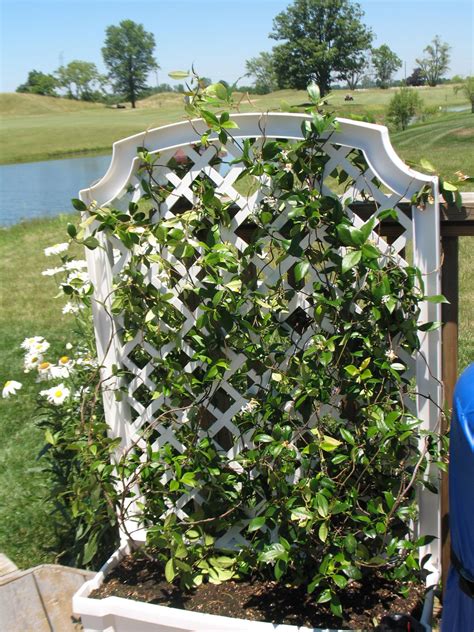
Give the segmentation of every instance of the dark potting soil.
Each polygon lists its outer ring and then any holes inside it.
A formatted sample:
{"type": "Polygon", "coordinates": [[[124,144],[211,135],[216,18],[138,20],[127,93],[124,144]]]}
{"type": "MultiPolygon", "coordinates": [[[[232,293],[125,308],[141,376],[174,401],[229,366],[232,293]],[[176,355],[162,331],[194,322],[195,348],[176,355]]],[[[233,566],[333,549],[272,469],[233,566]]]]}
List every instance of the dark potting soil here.
{"type": "Polygon", "coordinates": [[[175,608],[250,620],[310,627],[325,627],[368,630],[376,628],[383,616],[396,613],[409,614],[418,619],[421,613],[424,587],[420,585],[410,585],[409,597],[405,598],[397,594],[395,586],[375,573],[361,581],[355,581],[338,592],[343,607],[344,617],[342,621],[331,613],[327,604],[316,604],[314,596],[308,595],[304,589],[287,588],[275,582],[258,579],[251,581],[228,581],[218,585],[206,583],[191,591],[184,591],[164,579],[163,566],[145,557],[136,554],[126,557],[108,576],[101,587],[90,595],[94,598],[116,596],[175,608]]]}

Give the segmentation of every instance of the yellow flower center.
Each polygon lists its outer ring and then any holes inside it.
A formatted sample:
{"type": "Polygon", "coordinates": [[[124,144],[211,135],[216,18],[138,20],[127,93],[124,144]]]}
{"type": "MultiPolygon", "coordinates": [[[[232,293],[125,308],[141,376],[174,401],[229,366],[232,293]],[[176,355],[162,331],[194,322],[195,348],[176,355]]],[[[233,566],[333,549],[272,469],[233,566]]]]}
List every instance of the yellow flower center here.
{"type": "Polygon", "coordinates": [[[60,390],[56,390],[54,395],[58,398],[62,396],[63,394],[64,393],[60,390]]]}
{"type": "Polygon", "coordinates": [[[13,381],[10,380],[6,381],[4,387],[8,387],[12,382],[13,381]]]}
{"type": "Polygon", "coordinates": [[[69,357],[67,356],[63,356],[59,359],[59,363],[63,364],[67,364],[69,361],[69,357]]]}
{"type": "Polygon", "coordinates": [[[39,365],[39,370],[45,370],[49,368],[51,366],[49,362],[44,362],[40,364],[39,365]]]}

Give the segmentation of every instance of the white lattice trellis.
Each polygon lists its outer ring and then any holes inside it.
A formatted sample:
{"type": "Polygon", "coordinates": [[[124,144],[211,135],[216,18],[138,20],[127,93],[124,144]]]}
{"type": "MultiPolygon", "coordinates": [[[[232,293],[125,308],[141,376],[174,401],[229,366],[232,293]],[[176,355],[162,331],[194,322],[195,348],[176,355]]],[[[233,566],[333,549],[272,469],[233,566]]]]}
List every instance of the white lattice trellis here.
{"type": "MultiPolygon", "coordinates": [[[[265,177],[261,175],[259,188],[246,197],[235,188],[235,182],[244,167],[238,164],[217,167],[214,163],[217,151],[225,151],[230,160],[241,157],[240,143],[229,140],[224,148],[211,136],[211,144],[204,152],[196,149],[205,126],[200,120],[167,126],[134,136],[116,143],[108,172],[97,185],[80,192],[81,199],[87,204],[120,206],[139,199],[143,193],[137,173],[140,163],[137,157],[137,146],[160,155],[153,177],[169,189],[169,194],[151,221],[166,221],[175,217],[178,202],[196,204],[195,184],[204,177],[211,182],[216,195],[233,202],[234,209],[229,226],[220,227],[220,238],[241,253],[248,247],[243,235],[244,225],[266,194],[265,177]],[[181,158],[181,167],[169,162],[178,154],[181,158]]],[[[374,200],[377,207],[376,217],[386,209],[397,208],[400,234],[391,245],[374,232],[371,237],[382,253],[394,253],[400,266],[405,266],[405,252],[408,246],[415,264],[424,276],[426,294],[434,295],[440,292],[439,214],[437,197],[423,210],[413,207],[409,217],[398,206],[435,179],[415,172],[402,163],[391,147],[386,129],[379,126],[339,119],[340,130],[327,137],[323,147],[327,158],[322,193],[335,195],[330,173],[337,168],[347,172],[352,187],[340,196],[374,200]]],[[[166,402],[166,395],[146,397],[159,390],[154,373],[156,361],[177,351],[172,341],[157,349],[138,333],[130,340],[123,337],[124,323],[121,317],[110,318],[114,281],[128,266],[130,251],[117,239],[100,233],[103,247],[87,253],[90,272],[95,289],[94,313],[99,359],[109,388],[104,393],[105,410],[111,434],[122,438],[122,451],[140,439],[140,433],[151,424],[166,402]],[[121,402],[114,398],[113,365],[125,368],[131,376],[127,383],[128,394],[121,402]],[[141,362],[135,360],[139,351],[141,362]],[[139,388],[142,397],[135,396],[139,388]]],[[[228,366],[221,381],[214,386],[203,405],[207,416],[206,432],[231,459],[250,443],[251,432],[242,432],[233,421],[256,392],[268,384],[272,371],[256,372],[243,353],[227,348],[228,366]],[[247,377],[244,388],[238,378],[244,372],[247,377]]],[[[184,372],[192,373],[201,369],[188,335],[202,312],[199,305],[189,305],[183,297],[186,283],[190,280],[196,288],[203,284],[200,251],[197,247],[193,263],[187,266],[170,252],[161,253],[175,273],[175,283],[171,288],[162,283],[159,265],[142,271],[159,292],[171,293],[181,345],[179,359],[184,372]]],[[[435,430],[439,421],[440,389],[440,333],[433,331],[424,333],[417,359],[403,358],[416,380],[417,390],[416,412],[428,429],[435,430]]],[[[301,127],[305,114],[235,114],[238,127],[233,139],[302,139],[301,127]]],[[[317,277],[313,271],[306,278],[304,287],[295,293],[288,306],[289,314],[282,323],[288,328],[288,358],[295,349],[304,347],[316,330],[315,324],[300,331],[291,324],[291,317],[301,309],[314,322],[314,308],[305,298],[317,277]]],[[[258,278],[258,290],[263,297],[278,277],[285,277],[284,287],[289,288],[288,274],[298,259],[289,257],[272,269],[262,254],[252,258],[258,278]]],[[[437,496],[425,491],[420,494],[420,533],[440,534],[437,496]]],[[[170,443],[177,451],[184,450],[170,423],[156,425],[156,447],[170,443]]],[[[422,322],[439,321],[439,306],[424,301],[420,318],[422,322]]],[[[200,502],[199,492],[192,490],[178,501],[174,510],[182,517],[188,502],[200,502]]],[[[245,541],[238,526],[227,534],[223,545],[238,544],[245,541]]],[[[438,541],[426,550],[432,555],[432,570],[435,575],[439,560],[438,541]]],[[[272,230],[278,233],[286,222],[286,212],[282,212],[273,221],[272,230]]],[[[346,206],[354,226],[359,227],[365,222],[346,206]]],[[[186,410],[175,414],[177,423],[186,422],[186,410]]],[[[330,334],[330,324],[324,320],[317,328],[330,334]]],[[[223,272],[222,284],[231,281],[232,274],[223,272]]],[[[300,244],[304,248],[311,236],[307,235],[300,244]]]]}

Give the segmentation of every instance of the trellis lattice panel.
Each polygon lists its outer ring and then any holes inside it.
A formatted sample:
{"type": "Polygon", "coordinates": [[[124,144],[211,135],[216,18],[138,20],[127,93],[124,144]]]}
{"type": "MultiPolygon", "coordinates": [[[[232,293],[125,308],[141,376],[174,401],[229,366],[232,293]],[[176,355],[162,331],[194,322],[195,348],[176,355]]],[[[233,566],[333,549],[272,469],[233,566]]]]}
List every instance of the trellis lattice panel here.
{"type": "MultiPolygon", "coordinates": [[[[241,181],[243,141],[251,138],[251,152],[256,152],[267,139],[300,140],[305,114],[235,114],[238,128],[224,146],[211,135],[207,148],[198,144],[205,127],[201,121],[181,123],[153,130],[116,143],[109,171],[99,183],[79,194],[85,203],[126,209],[131,201],[140,204],[144,193],[143,166],[136,148],[144,148],[156,157],[148,172],[149,181],[161,194],[159,205],[143,207],[152,224],[174,230],[183,247],[160,248],[154,239],[142,240],[131,250],[117,238],[101,233],[102,247],[88,253],[88,264],[95,290],[94,313],[98,353],[108,387],[104,392],[105,411],[112,436],[122,437],[121,451],[151,443],[153,449],[168,445],[177,452],[185,451],[179,432],[189,424],[197,429],[197,438],[207,436],[233,469],[239,469],[238,455],[252,445],[253,428],[247,414],[268,389],[274,373],[285,368],[293,355],[303,350],[317,335],[330,336],[334,324],[315,313],[316,305],[310,297],[315,283],[331,284],[331,272],[313,267],[299,284],[293,275],[299,258],[290,256],[276,264],[263,239],[262,248],[248,256],[256,211],[264,206],[268,211],[268,232],[282,241],[287,239],[288,204],[274,208],[275,195],[265,174],[248,181],[241,181]],[[221,372],[200,393],[192,389],[192,375],[202,380],[208,368],[199,357],[199,330],[205,314],[205,304],[189,294],[190,286],[205,296],[207,282],[204,250],[199,244],[199,236],[186,234],[179,217],[193,211],[203,190],[208,188],[228,209],[228,220],[217,227],[220,246],[239,262],[238,274],[251,274],[261,301],[261,311],[274,313],[265,300],[277,283],[288,300],[285,311],[272,314],[286,347],[272,358],[271,367],[258,356],[258,331],[252,334],[253,350],[225,346],[226,322],[222,324],[221,372]],[[139,274],[166,303],[167,310],[150,315],[159,321],[160,333],[152,340],[113,305],[116,287],[139,274]],[[189,376],[187,405],[172,411],[173,382],[178,383],[180,374],[189,376]],[[160,371],[164,359],[173,360],[175,376],[160,371]],[[120,382],[112,376],[114,366],[120,367],[127,375],[120,382]],[[113,392],[119,385],[125,393],[119,402],[113,392]]],[[[401,162],[391,147],[385,127],[339,119],[339,130],[322,139],[320,149],[324,162],[323,174],[313,185],[324,194],[338,197],[355,228],[364,224],[351,201],[372,200],[377,208],[371,240],[383,254],[393,256],[400,266],[407,266],[407,258],[422,271],[426,295],[439,294],[439,225],[437,196],[423,210],[414,206],[410,216],[403,213],[397,205],[436,180],[413,171],[401,162]],[[380,236],[378,215],[389,208],[397,211],[397,230],[390,244],[380,236]]],[[[415,359],[397,350],[416,384],[415,413],[423,419],[424,428],[436,430],[439,419],[440,393],[440,333],[433,331],[424,333],[415,359]]],[[[420,533],[439,534],[439,510],[437,496],[426,491],[420,493],[420,533]]],[[[192,507],[210,502],[192,488],[168,508],[182,519],[192,507]]],[[[323,403],[306,424],[306,430],[323,414],[340,415],[337,388],[332,399],[323,403]]],[[[238,546],[245,543],[242,521],[221,538],[221,546],[238,546]]],[[[421,322],[439,321],[439,308],[435,303],[423,302],[420,317],[421,322]]],[[[223,265],[220,284],[237,291],[236,270],[223,265]]],[[[303,251],[315,241],[325,244],[325,234],[308,231],[299,244],[303,251]]],[[[438,566],[438,542],[428,545],[433,573],[438,566]]],[[[363,319],[363,307],[355,302],[351,309],[363,319]]],[[[251,306],[244,304],[239,307],[241,314],[251,306]]]]}

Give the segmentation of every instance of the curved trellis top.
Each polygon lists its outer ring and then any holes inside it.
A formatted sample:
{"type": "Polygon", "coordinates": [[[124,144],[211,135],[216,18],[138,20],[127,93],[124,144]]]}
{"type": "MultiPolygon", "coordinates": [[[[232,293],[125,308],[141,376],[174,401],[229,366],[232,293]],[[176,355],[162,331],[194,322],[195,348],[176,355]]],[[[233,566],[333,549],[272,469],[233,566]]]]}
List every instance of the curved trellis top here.
{"type": "MultiPolygon", "coordinates": [[[[237,160],[242,156],[241,139],[277,139],[298,140],[303,138],[302,125],[312,117],[302,114],[267,113],[233,115],[232,120],[239,124],[223,148],[215,133],[209,135],[209,147],[197,149],[201,136],[208,129],[202,120],[178,123],[150,130],[115,143],[110,167],[104,177],[95,185],[80,192],[81,200],[87,204],[122,206],[130,201],[138,201],[143,193],[138,172],[140,165],[137,148],[160,154],[155,180],[165,183],[169,192],[152,221],[156,222],[174,216],[173,210],[181,199],[192,205],[195,199],[193,185],[197,178],[204,177],[211,182],[216,194],[234,202],[236,211],[221,234],[239,251],[245,247],[240,230],[264,195],[265,176],[259,177],[261,187],[244,196],[234,184],[244,167],[237,160]],[[185,169],[175,169],[172,160],[178,151],[188,164],[185,169]],[[229,156],[218,168],[215,162],[217,150],[229,156]]],[[[373,231],[371,237],[381,251],[395,254],[400,265],[405,265],[406,252],[410,251],[413,263],[423,274],[426,296],[440,293],[440,257],[439,206],[435,178],[418,173],[405,165],[392,149],[386,127],[338,118],[339,128],[321,139],[321,149],[327,156],[324,171],[327,175],[320,184],[322,192],[349,200],[372,199],[376,207],[375,218],[385,209],[396,209],[400,231],[391,245],[373,231]],[[433,184],[433,196],[423,209],[413,206],[410,216],[398,209],[400,201],[409,199],[427,184],[433,184]],[[341,193],[331,174],[339,169],[349,176],[351,186],[341,193]]],[[[119,402],[110,390],[104,393],[105,412],[112,435],[122,437],[122,448],[129,447],[143,427],[150,423],[163,401],[159,398],[149,401],[135,396],[140,384],[151,392],[155,385],[153,379],[154,359],[172,349],[156,349],[138,336],[125,342],[118,335],[123,325],[119,317],[111,318],[110,304],[115,278],[126,265],[129,253],[117,239],[100,232],[103,247],[87,253],[89,268],[95,290],[94,315],[99,358],[105,379],[113,384],[112,365],[126,368],[133,377],[127,386],[129,395],[119,402]],[[133,352],[139,346],[148,359],[141,367],[134,360],[133,352]]],[[[420,353],[414,358],[403,358],[412,377],[416,379],[416,412],[427,429],[436,430],[439,423],[441,362],[439,330],[422,333],[420,353]]],[[[246,437],[237,439],[233,418],[251,399],[250,390],[238,390],[231,381],[232,373],[242,368],[242,358],[229,350],[229,369],[219,387],[228,403],[220,408],[210,400],[206,410],[212,420],[206,431],[217,441],[223,428],[236,439],[228,454],[237,453],[246,437]]],[[[420,495],[420,534],[440,534],[437,496],[424,490],[420,495]]],[[[196,321],[199,308],[187,305],[182,301],[180,284],[176,281],[171,302],[182,317],[181,325],[183,338],[196,321]]],[[[421,307],[420,322],[440,321],[440,312],[438,304],[425,301],[421,307]]],[[[180,450],[171,426],[159,430],[158,444],[170,443],[180,450]]],[[[343,206],[355,226],[359,227],[364,223],[353,204],[343,206]]],[[[435,574],[439,561],[438,542],[427,546],[432,556],[432,570],[435,574]]],[[[190,359],[193,350],[184,348],[183,371],[192,371],[194,366],[190,359]]],[[[178,259],[170,254],[168,260],[178,276],[186,272],[178,259]]],[[[304,297],[297,292],[289,308],[295,310],[306,305],[304,297]]],[[[197,262],[187,272],[198,284],[200,271],[197,262]]],[[[228,538],[237,544],[243,541],[241,533],[235,532],[228,538]]],[[[280,230],[285,219],[275,219],[274,229],[280,230]]],[[[264,269],[257,256],[253,263],[260,272],[264,269]]],[[[177,509],[184,514],[188,495],[177,509]]],[[[249,371],[249,383],[258,381],[249,371]]],[[[152,278],[151,282],[159,288],[159,280],[152,278]]]]}

